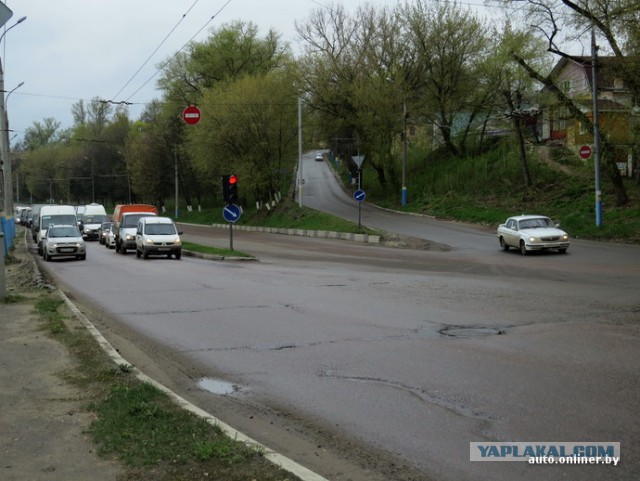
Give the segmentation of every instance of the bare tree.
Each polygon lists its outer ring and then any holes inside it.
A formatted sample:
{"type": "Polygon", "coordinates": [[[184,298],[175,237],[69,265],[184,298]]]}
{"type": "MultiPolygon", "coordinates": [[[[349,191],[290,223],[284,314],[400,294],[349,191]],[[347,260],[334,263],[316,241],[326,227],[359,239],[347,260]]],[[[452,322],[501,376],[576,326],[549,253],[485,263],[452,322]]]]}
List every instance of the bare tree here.
{"type": "MultiPolygon", "coordinates": [[[[548,51],[561,58],[576,58],[566,50],[566,46],[589,33],[593,32],[617,58],[621,58],[620,67],[620,75],[624,80],[632,95],[634,105],[637,105],[640,93],[640,85],[637,62],[628,61],[622,46],[626,39],[632,38],[637,30],[638,5],[622,0],[582,0],[575,2],[568,0],[519,0],[519,4],[525,4],[528,18],[533,22],[532,27],[547,41],[548,51]],[[568,29],[570,33],[565,35],[563,28],[568,29]]],[[[593,121],[568,97],[548,78],[515,51],[513,57],[528,73],[531,77],[543,83],[547,88],[568,111],[585,126],[588,132],[594,133],[593,121]]],[[[600,142],[603,147],[604,168],[610,179],[615,193],[616,205],[621,206],[627,204],[629,200],[619,171],[612,153],[613,149],[606,136],[600,135],[600,142]]]]}

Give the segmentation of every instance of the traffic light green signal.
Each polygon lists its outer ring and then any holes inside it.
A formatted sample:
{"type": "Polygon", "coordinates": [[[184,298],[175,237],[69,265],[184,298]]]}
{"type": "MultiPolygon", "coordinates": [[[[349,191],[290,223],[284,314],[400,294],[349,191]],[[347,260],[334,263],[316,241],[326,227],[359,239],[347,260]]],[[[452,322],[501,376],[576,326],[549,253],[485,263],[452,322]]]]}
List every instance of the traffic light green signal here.
{"type": "Polygon", "coordinates": [[[223,199],[226,204],[235,204],[238,199],[238,194],[237,189],[238,179],[235,174],[231,174],[227,175],[223,175],[222,178],[223,195],[223,199]]]}

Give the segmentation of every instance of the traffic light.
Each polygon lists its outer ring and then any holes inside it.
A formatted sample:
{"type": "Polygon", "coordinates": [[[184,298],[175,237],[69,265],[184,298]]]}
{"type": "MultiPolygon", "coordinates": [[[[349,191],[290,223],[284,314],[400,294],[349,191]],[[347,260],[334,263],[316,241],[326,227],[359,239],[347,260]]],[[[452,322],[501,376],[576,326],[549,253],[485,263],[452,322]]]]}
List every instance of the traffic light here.
{"type": "Polygon", "coordinates": [[[228,204],[232,204],[236,203],[238,199],[237,188],[237,184],[238,178],[234,173],[229,175],[222,175],[223,198],[224,202],[228,204]]]}

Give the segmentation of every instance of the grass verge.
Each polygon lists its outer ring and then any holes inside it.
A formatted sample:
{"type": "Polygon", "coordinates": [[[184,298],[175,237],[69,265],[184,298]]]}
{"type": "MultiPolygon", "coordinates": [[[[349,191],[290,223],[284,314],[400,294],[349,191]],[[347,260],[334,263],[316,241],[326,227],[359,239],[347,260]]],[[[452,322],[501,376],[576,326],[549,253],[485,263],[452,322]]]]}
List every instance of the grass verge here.
{"type": "Polygon", "coordinates": [[[88,431],[97,445],[99,456],[120,460],[126,470],[123,481],[179,480],[190,481],[205,479],[219,481],[263,480],[268,481],[292,481],[298,479],[267,461],[260,451],[228,438],[219,428],[175,405],[166,394],[151,385],[140,381],[132,375],[129,369],[115,365],[68,309],[63,301],[50,294],[36,301],[35,310],[45,330],[54,338],[66,346],[75,362],[76,368],[66,371],[62,376],[82,393],[85,409],[96,415],[88,431]]]}
{"type": "Polygon", "coordinates": [[[251,258],[255,257],[250,254],[245,253],[241,251],[233,250],[225,248],[220,248],[212,246],[205,246],[198,244],[183,241],[182,243],[183,249],[190,251],[213,255],[217,256],[228,257],[247,257],[251,258]]]}
{"type": "MultiPolygon", "coordinates": [[[[286,198],[270,210],[264,208],[260,210],[246,209],[237,224],[263,227],[329,231],[377,235],[382,235],[382,233],[366,227],[358,227],[357,223],[305,207],[301,207],[290,199],[286,198]]],[[[209,225],[213,222],[222,222],[221,208],[204,208],[199,211],[188,212],[179,216],[179,222],[209,225]]],[[[357,208],[354,201],[354,217],[357,217],[357,208]]]]}

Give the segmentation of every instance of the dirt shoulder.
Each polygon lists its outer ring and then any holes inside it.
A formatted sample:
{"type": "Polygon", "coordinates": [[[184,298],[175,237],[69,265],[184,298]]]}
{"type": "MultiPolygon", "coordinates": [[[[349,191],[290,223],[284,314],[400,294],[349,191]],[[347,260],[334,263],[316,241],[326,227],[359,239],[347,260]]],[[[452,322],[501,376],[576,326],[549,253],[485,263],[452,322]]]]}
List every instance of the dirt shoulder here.
{"type": "Polygon", "coordinates": [[[63,345],[50,337],[34,309],[37,300],[50,292],[37,275],[34,259],[19,237],[5,269],[8,302],[0,304],[0,407],[0,433],[0,451],[2,459],[0,478],[7,481],[39,480],[60,481],[91,479],[97,481],[114,481],[123,470],[117,463],[99,458],[95,451],[96,447],[85,432],[91,421],[91,414],[83,409],[83,393],[61,378],[65,371],[77,369],[63,345]]]}

